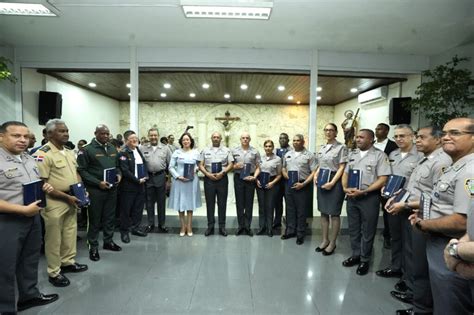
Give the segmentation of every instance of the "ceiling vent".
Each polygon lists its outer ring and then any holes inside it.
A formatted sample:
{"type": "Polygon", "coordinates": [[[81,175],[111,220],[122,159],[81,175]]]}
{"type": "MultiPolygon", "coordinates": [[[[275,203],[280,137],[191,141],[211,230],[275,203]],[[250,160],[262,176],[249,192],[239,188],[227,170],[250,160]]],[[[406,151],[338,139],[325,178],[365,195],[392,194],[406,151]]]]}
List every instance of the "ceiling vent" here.
{"type": "Polygon", "coordinates": [[[388,92],[388,88],[387,86],[383,86],[378,88],[362,93],[358,95],[358,100],[359,104],[364,105],[365,105],[384,100],[388,99],[387,98],[388,92]]]}

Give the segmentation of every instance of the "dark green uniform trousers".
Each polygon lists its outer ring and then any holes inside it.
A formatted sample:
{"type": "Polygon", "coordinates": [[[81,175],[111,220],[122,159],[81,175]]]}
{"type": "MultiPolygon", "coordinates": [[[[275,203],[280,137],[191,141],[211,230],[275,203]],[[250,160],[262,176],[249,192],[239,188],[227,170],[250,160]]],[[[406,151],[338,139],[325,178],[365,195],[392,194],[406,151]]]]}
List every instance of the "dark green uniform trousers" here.
{"type": "Polygon", "coordinates": [[[104,244],[109,243],[113,241],[113,237],[115,222],[115,214],[117,202],[117,188],[115,187],[109,190],[103,190],[93,187],[87,187],[91,203],[88,209],[88,222],[87,237],[90,250],[93,248],[98,248],[99,245],[98,240],[101,226],[103,230],[103,238],[104,244]]]}

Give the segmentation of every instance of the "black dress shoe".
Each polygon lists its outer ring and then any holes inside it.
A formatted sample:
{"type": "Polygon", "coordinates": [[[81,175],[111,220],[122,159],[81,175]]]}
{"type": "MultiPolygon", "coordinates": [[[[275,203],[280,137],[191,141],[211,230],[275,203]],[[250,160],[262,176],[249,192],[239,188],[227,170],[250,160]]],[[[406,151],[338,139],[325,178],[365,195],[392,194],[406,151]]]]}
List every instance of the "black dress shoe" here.
{"type": "Polygon", "coordinates": [[[169,231],[169,229],[167,227],[163,226],[158,226],[158,232],[161,233],[168,233],[169,231]]]}
{"type": "Polygon", "coordinates": [[[282,224],[281,226],[281,222],[280,224],[273,224],[272,228],[275,229],[281,228],[282,224]]]}
{"type": "Polygon", "coordinates": [[[244,228],[239,228],[236,233],[236,237],[237,236],[244,234],[245,230],[244,228]]]}
{"type": "Polygon", "coordinates": [[[284,240],[296,237],[296,234],[294,233],[291,233],[287,234],[283,234],[281,237],[282,240],[284,240]]]}
{"type": "Polygon", "coordinates": [[[149,225],[144,228],[144,232],[147,233],[154,232],[155,226],[153,225],[149,225]]]}
{"type": "Polygon", "coordinates": [[[360,262],[360,257],[358,256],[351,256],[342,262],[342,265],[346,267],[351,267],[359,264],[360,262]]]}
{"type": "Polygon", "coordinates": [[[129,233],[121,233],[121,241],[124,243],[130,243],[130,238],[129,233]]]}
{"type": "Polygon", "coordinates": [[[142,230],[137,228],[138,229],[133,229],[131,232],[131,234],[137,236],[142,237],[146,237],[147,235],[147,233],[143,231],[142,230]]]}
{"type": "Polygon", "coordinates": [[[205,235],[207,238],[209,235],[213,235],[214,233],[214,228],[208,228],[205,232],[204,236],[205,235]]]}
{"type": "Polygon", "coordinates": [[[93,248],[89,250],[89,257],[91,261],[99,261],[100,259],[100,257],[99,252],[97,248],[93,248]]]}
{"type": "Polygon", "coordinates": [[[413,315],[418,314],[412,309],[414,308],[410,308],[408,309],[400,310],[396,310],[396,314],[399,315],[413,315]]]}
{"type": "Polygon", "coordinates": [[[266,228],[261,228],[257,231],[256,235],[264,235],[266,231],[266,228]]]}
{"type": "Polygon", "coordinates": [[[103,249],[112,251],[116,251],[117,252],[122,250],[122,248],[118,245],[112,241],[108,243],[104,243],[103,248],[103,249]]]}
{"type": "Polygon", "coordinates": [[[413,296],[411,293],[399,292],[395,291],[391,291],[390,293],[392,297],[404,303],[411,304],[413,303],[413,296]]]}
{"type": "Polygon", "coordinates": [[[336,247],[335,245],[332,251],[326,251],[326,250],[325,248],[322,252],[322,255],[326,256],[330,256],[331,255],[335,252],[336,247]]]}
{"type": "Polygon", "coordinates": [[[357,274],[360,275],[366,275],[368,273],[369,267],[369,262],[360,262],[360,263],[356,271],[357,274]]]}
{"type": "Polygon", "coordinates": [[[225,228],[219,228],[219,234],[225,237],[228,235],[228,234],[225,228]]]}
{"type": "Polygon", "coordinates": [[[389,268],[384,268],[386,269],[376,271],[376,275],[381,277],[388,278],[399,278],[402,276],[402,272],[399,270],[395,270],[388,267],[389,268]]]}
{"type": "Polygon", "coordinates": [[[49,277],[48,281],[56,287],[65,287],[69,285],[70,285],[70,283],[69,279],[65,276],[61,274],[59,274],[59,275],[53,278],[54,277],[49,277]]]}
{"type": "Polygon", "coordinates": [[[319,246],[314,250],[317,252],[322,252],[328,245],[329,247],[329,242],[327,245],[323,247],[319,247],[319,246]]]}
{"type": "Polygon", "coordinates": [[[302,245],[304,242],[304,237],[298,237],[296,241],[297,246],[298,245],[302,245]]]}
{"type": "Polygon", "coordinates": [[[76,273],[83,272],[87,270],[88,270],[88,266],[84,264],[74,263],[74,264],[61,267],[61,273],[76,273]]]}
{"type": "Polygon", "coordinates": [[[251,229],[249,228],[247,229],[246,230],[246,234],[251,237],[253,236],[253,233],[251,229]]]}
{"type": "Polygon", "coordinates": [[[399,280],[394,286],[395,290],[399,291],[400,292],[406,292],[409,288],[405,281],[403,280],[399,280]]]}
{"type": "Polygon", "coordinates": [[[391,249],[391,242],[390,238],[384,238],[384,242],[383,247],[386,249],[391,249]]]}
{"type": "MultiPolygon", "coordinates": [[[[39,296],[25,301],[19,302],[18,301],[17,307],[18,311],[23,311],[32,307],[44,305],[49,304],[56,301],[59,297],[58,294],[54,294],[44,295],[40,293],[40,295],[39,296]]],[[[7,313],[3,313],[1,314],[5,314],[7,313]]]]}
{"type": "Polygon", "coordinates": [[[267,233],[267,234],[269,237],[273,237],[273,234],[272,230],[269,230],[267,233]]]}

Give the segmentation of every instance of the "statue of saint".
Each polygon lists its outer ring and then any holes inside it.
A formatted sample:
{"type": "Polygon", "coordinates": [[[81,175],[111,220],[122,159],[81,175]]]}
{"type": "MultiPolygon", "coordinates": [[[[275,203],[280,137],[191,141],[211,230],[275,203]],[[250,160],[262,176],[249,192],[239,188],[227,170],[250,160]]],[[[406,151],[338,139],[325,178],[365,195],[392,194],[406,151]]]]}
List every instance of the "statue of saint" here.
{"type": "Polygon", "coordinates": [[[354,112],[351,110],[347,110],[343,113],[346,118],[341,125],[342,129],[343,129],[345,142],[346,146],[350,149],[356,148],[355,147],[355,137],[357,126],[357,117],[359,112],[359,108],[356,114],[354,117],[354,112]]]}

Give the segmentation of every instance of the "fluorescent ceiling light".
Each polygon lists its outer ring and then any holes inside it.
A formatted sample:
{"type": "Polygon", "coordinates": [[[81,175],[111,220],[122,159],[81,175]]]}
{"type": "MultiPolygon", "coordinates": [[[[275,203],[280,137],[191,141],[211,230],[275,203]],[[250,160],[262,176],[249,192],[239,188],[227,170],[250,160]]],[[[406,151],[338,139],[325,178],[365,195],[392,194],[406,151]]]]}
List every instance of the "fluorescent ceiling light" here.
{"type": "Polygon", "coordinates": [[[262,97],[261,95],[256,95],[255,98],[260,100],[262,97]]]}
{"type": "Polygon", "coordinates": [[[248,89],[248,85],[244,84],[241,84],[240,88],[243,90],[247,90],[248,89]]]}
{"type": "Polygon", "coordinates": [[[168,95],[165,93],[161,93],[160,96],[164,98],[165,97],[168,95]]]}
{"type": "Polygon", "coordinates": [[[230,97],[230,94],[224,94],[224,98],[227,99],[231,98],[230,97]]]}
{"type": "Polygon", "coordinates": [[[169,89],[171,88],[171,84],[167,83],[166,82],[163,86],[164,88],[169,89]]]}
{"type": "Polygon", "coordinates": [[[195,93],[191,93],[188,95],[192,98],[193,98],[197,95],[195,93]]]}
{"type": "Polygon", "coordinates": [[[317,96],[316,100],[317,98],[317,100],[321,100],[321,96],[317,96]]]}
{"type": "Polygon", "coordinates": [[[0,2],[0,15],[11,15],[34,16],[48,16],[53,17],[58,15],[54,10],[47,7],[46,5],[37,3],[28,3],[28,0],[23,3],[5,2],[0,2]]]}
{"type": "Polygon", "coordinates": [[[317,87],[317,89],[315,89],[319,92],[322,91],[322,87],[317,87]]]}
{"type": "Polygon", "coordinates": [[[97,84],[93,82],[89,82],[91,83],[88,83],[88,86],[92,88],[94,88],[98,85],[97,84]]]}
{"type": "Polygon", "coordinates": [[[285,90],[285,86],[281,85],[279,86],[278,87],[279,92],[280,91],[284,91],[285,90]]]}
{"type": "Polygon", "coordinates": [[[181,4],[185,18],[207,18],[230,19],[246,19],[269,20],[273,6],[273,0],[245,0],[247,1],[233,0],[220,1],[214,0],[181,0],[181,4]]]}
{"type": "Polygon", "coordinates": [[[207,83],[203,83],[205,84],[202,84],[202,88],[207,89],[211,86],[207,83]]]}
{"type": "Polygon", "coordinates": [[[131,96],[131,93],[128,93],[128,96],[131,96]]]}
{"type": "Polygon", "coordinates": [[[351,93],[355,93],[359,90],[356,88],[351,88],[350,91],[351,93]]]}
{"type": "Polygon", "coordinates": [[[127,88],[131,88],[131,84],[129,83],[127,83],[126,86],[127,88]]]}
{"type": "Polygon", "coordinates": [[[291,94],[289,97],[288,95],[288,100],[293,100],[294,98],[291,94]]]}

